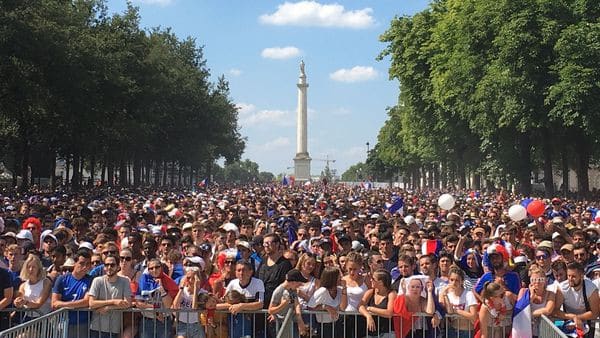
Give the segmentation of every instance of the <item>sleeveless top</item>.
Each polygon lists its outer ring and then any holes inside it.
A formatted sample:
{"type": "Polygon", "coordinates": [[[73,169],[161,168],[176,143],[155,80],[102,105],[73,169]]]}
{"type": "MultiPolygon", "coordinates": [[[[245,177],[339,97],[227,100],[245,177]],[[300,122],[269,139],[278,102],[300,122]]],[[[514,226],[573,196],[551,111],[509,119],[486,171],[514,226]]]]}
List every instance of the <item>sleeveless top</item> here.
{"type": "Polygon", "coordinates": [[[530,307],[532,316],[532,332],[533,336],[538,336],[539,334],[539,326],[540,318],[542,317],[535,317],[533,316],[533,312],[539,309],[545,308],[547,300],[547,296],[549,291],[545,290],[544,293],[541,303],[535,303],[532,301],[530,301],[530,307]]]}
{"type": "MultiPolygon", "coordinates": [[[[181,289],[182,296],[180,300],[180,310],[192,310],[193,299],[194,295],[190,292],[188,287],[184,287],[182,291],[181,289]]],[[[190,312],[182,311],[178,316],[178,320],[181,322],[190,324],[193,323],[197,323],[199,320],[199,315],[195,312],[190,312]]]]}
{"type": "MultiPolygon", "coordinates": [[[[393,332],[393,326],[389,319],[381,316],[373,315],[374,323],[375,321],[376,331],[369,331],[369,336],[372,333],[376,333],[373,335],[378,335],[389,332],[393,332]]],[[[375,304],[375,295],[374,293],[369,301],[367,306],[374,307],[380,309],[387,309],[388,305],[388,296],[385,296],[379,304],[375,304]]]]}
{"type": "Polygon", "coordinates": [[[504,297],[503,300],[504,304],[504,308],[503,313],[499,313],[496,309],[490,309],[487,304],[483,304],[481,308],[485,308],[489,312],[491,317],[491,321],[490,326],[488,330],[491,330],[488,332],[504,332],[503,327],[512,327],[512,313],[513,307],[507,297],[504,297]]]}
{"type": "MultiPolygon", "coordinates": [[[[315,287],[316,285],[316,279],[314,276],[310,276],[308,282],[299,287],[298,290],[303,292],[308,295],[309,299],[311,298],[314,293],[316,289],[315,287]]],[[[298,297],[298,299],[302,309],[306,310],[307,308],[308,300],[305,300],[300,297],[298,297]]]]}
{"type": "MultiPolygon", "coordinates": [[[[24,284],[24,293],[23,297],[26,301],[35,302],[39,301],[43,291],[44,284],[45,278],[43,278],[35,284],[31,284],[28,280],[24,284]]],[[[51,300],[49,296],[45,303],[39,308],[35,311],[27,311],[26,314],[29,317],[38,317],[45,314],[49,313],[51,309],[51,300]]]]}
{"type": "Polygon", "coordinates": [[[347,287],[347,299],[348,303],[345,311],[354,312],[358,311],[358,308],[363,295],[368,289],[367,285],[363,281],[362,285],[358,286],[351,287],[347,287]]]}

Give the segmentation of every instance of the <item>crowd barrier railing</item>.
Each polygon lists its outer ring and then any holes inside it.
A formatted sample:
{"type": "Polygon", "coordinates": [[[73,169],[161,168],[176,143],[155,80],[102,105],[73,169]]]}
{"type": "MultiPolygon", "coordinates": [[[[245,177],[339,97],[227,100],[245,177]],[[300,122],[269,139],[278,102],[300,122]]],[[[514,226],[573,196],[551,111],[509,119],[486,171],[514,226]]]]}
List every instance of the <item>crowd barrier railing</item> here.
{"type": "MultiPolygon", "coordinates": [[[[296,321],[296,316],[290,311],[281,316],[269,316],[266,310],[243,312],[233,315],[224,311],[207,312],[206,310],[140,309],[135,308],[99,313],[89,309],[84,308],[70,310],[62,309],[7,330],[0,333],[0,338],[23,338],[27,337],[62,338],[93,338],[97,337],[122,338],[168,338],[180,336],[188,338],[297,338],[366,337],[395,338],[397,329],[407,338],[446,337],[474,337],[473,323],[459,315],[447,314],[436,327],[432,325],[432,316],[416,312],[407,320],[399,320],[394,327],[394,318],[386,318],[374,316],[377,331],[369,331],[364,317],[357,312],[340,312],[337,320],[331,321],[326,311],[302,311],[302,318],[308,330],[302,333],[296,321]]],[[[510,334],[508,327],[493,325],[490,329],[490,336],[500,335],[505,337],[510,334]]],[[[540,335],[540,337],[564,337],[560,335],[540,335]]]]}
{"type": "Polygon", "coordinates": [[[7,329],[0,332],[0,338],[32,338],[36,337],[51,338],[66,338],[67,336],[68,311],[65,308],[60,310],[51,312],[45,315],[34,318],[16,326],[12,326],[7,329]]]}

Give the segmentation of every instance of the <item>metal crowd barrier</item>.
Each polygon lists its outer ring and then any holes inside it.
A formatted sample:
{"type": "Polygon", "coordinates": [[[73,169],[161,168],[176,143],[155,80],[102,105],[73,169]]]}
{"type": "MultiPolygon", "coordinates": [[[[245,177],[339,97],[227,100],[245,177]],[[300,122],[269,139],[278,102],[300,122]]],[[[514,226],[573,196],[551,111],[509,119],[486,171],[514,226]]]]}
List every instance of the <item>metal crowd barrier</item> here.
{"type": "Polygon", "coordinates": [[[548,338],[569,338],[560,328],[559,329],[551,319],[544,315],[542,315],[540,320],[539,329],[539,337],[548,338]]]}
{"type": "MultiPolygon", "coordinates": [[[[474,337],[473,323],[459,316],[447,314],[436,328],[431,325],[431,315],[416,313],[408,321],[399,321],[400,326],[394,326],[394,319],[374,316],[378,328],[376,332],[368,332],[365,318],[357,312],[339,312],[339,317],[335,322],[327,323],[324,316],[327,312],[317,311],[302,311],[302,318],[310,331],[301,333],[291,310],[282,317],[271,320],[266,310],[247,312],[232,315],[225,311],[215,311],[211,318],[207,318],[207,312],[202,310],[136,309],[113,310],[101,316],[96,312],[84,308],[71,310],[62,309],[7,330],[0,333],[0,338],[8,337],[13,338],[39,337],[48,338],[93,338],[97,337],[124,338],[170,338],[179,335],[189,338],[301,338],[361,337],[372,336],[383,338],[396,338],[396,329],[405,333],[405,338],[423,338],[427,337],[450,338],[474,337]]],[[[501,330],[502,337],[510,334],[506,327],[493,326],[489,336],[495,336],[495,330],[501,330]]],[[[567,337],[563,335],[552,335],[541,330],[545,328],[540,324],[540,337],[567,337]]],[[[554,325],[549,321],[544,325],[554,325]]]]}
{"type": "Polygon", "coordinates": [[[38,317],[0,332],[0,338],[33,338],[37,337],[52,338],[63,338],[67,337],[68,310],[61,309],[39,317],[38,317]]]}

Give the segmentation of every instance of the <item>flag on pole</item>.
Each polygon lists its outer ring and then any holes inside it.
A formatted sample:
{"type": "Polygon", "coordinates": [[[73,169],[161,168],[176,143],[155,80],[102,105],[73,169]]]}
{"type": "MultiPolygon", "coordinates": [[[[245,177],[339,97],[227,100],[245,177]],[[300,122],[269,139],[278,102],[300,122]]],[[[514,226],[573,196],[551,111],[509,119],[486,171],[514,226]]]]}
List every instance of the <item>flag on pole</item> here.
{"type": "Polygon", "coordinates": [[[513,310],[512,327],[511,338],[521,338],[532,337],[532,318],[530,304],[530,292],[528,288],[519,296],[513,310]]]}
{"type": "Polygon", "coordinates": [[[389,204],[387,204],[387,208],[389,212],[393,214],[397,212],[403,208],[404,204],[403,199],[402,197],[398,197],[393,203],[389,204]]]}
{"type": "Polygon", "coordinates": [[[282,180],[282,184],[283,186],[287,186],[289,185],[289,181],[287,177],[287,176],[284,175],[282,180]]]}
{"type": "Polygon", "coordinates": [[[208,182],[207,178],[206,178],[201,181],[197,183],[198,187],[206,187],[208,182]]]}
{"type": "Polygon", "coordinates": [[[441,240],[433,239],[428,239],[422,243],[422,254],[425,255],[433,254],[437,256],[440,251],[442,250],[443,246],[442,242],[441,240]]]}

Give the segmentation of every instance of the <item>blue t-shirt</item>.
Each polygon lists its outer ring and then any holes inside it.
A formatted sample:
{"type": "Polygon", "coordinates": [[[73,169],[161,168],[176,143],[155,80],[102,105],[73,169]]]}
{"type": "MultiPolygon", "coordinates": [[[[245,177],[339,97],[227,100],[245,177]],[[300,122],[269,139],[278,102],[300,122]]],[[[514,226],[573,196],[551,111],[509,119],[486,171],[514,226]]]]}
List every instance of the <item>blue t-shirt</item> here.
{"type": "Polygon", "coordinates": [[[184,269],[183,264],[179,263],[178,263],[173,266],[173,271],[171,277],[174,280],[178,279],[180,280],[184,275],[184,269]]]}
{"type": "Polygon", "coordinates": [[[92,269],[88,274],[92,279],[104,275],[104,264],[100,264],[92,269]]]}
{"type": "MultiPolygon", "coordinates": [[[[518,296],[519,291],[521,287],[519,276],[518,274],[512,271],[508,271],[503,277],[504,282],[508,290],[518,296]]],[[[492,272],[486,272],[478,281],[475,287],[475,291],[479,294],[481,293],[486,282],[493,282],[496,277],[492,272]]]]}
{"type": "MultiPolygon", "coordinates": [[[[52,292],[61,295],[60,300],[68,302],[73,301],[80,300],[84,298],[90,287],[92,282],[92,278],[86,275],[82,279],[78,280],[70,273],[64,275],[60,275],[55,282],[52,292]]],[[[88,311],[69,311],[69,324],[88,323],[88,311]]]]}

